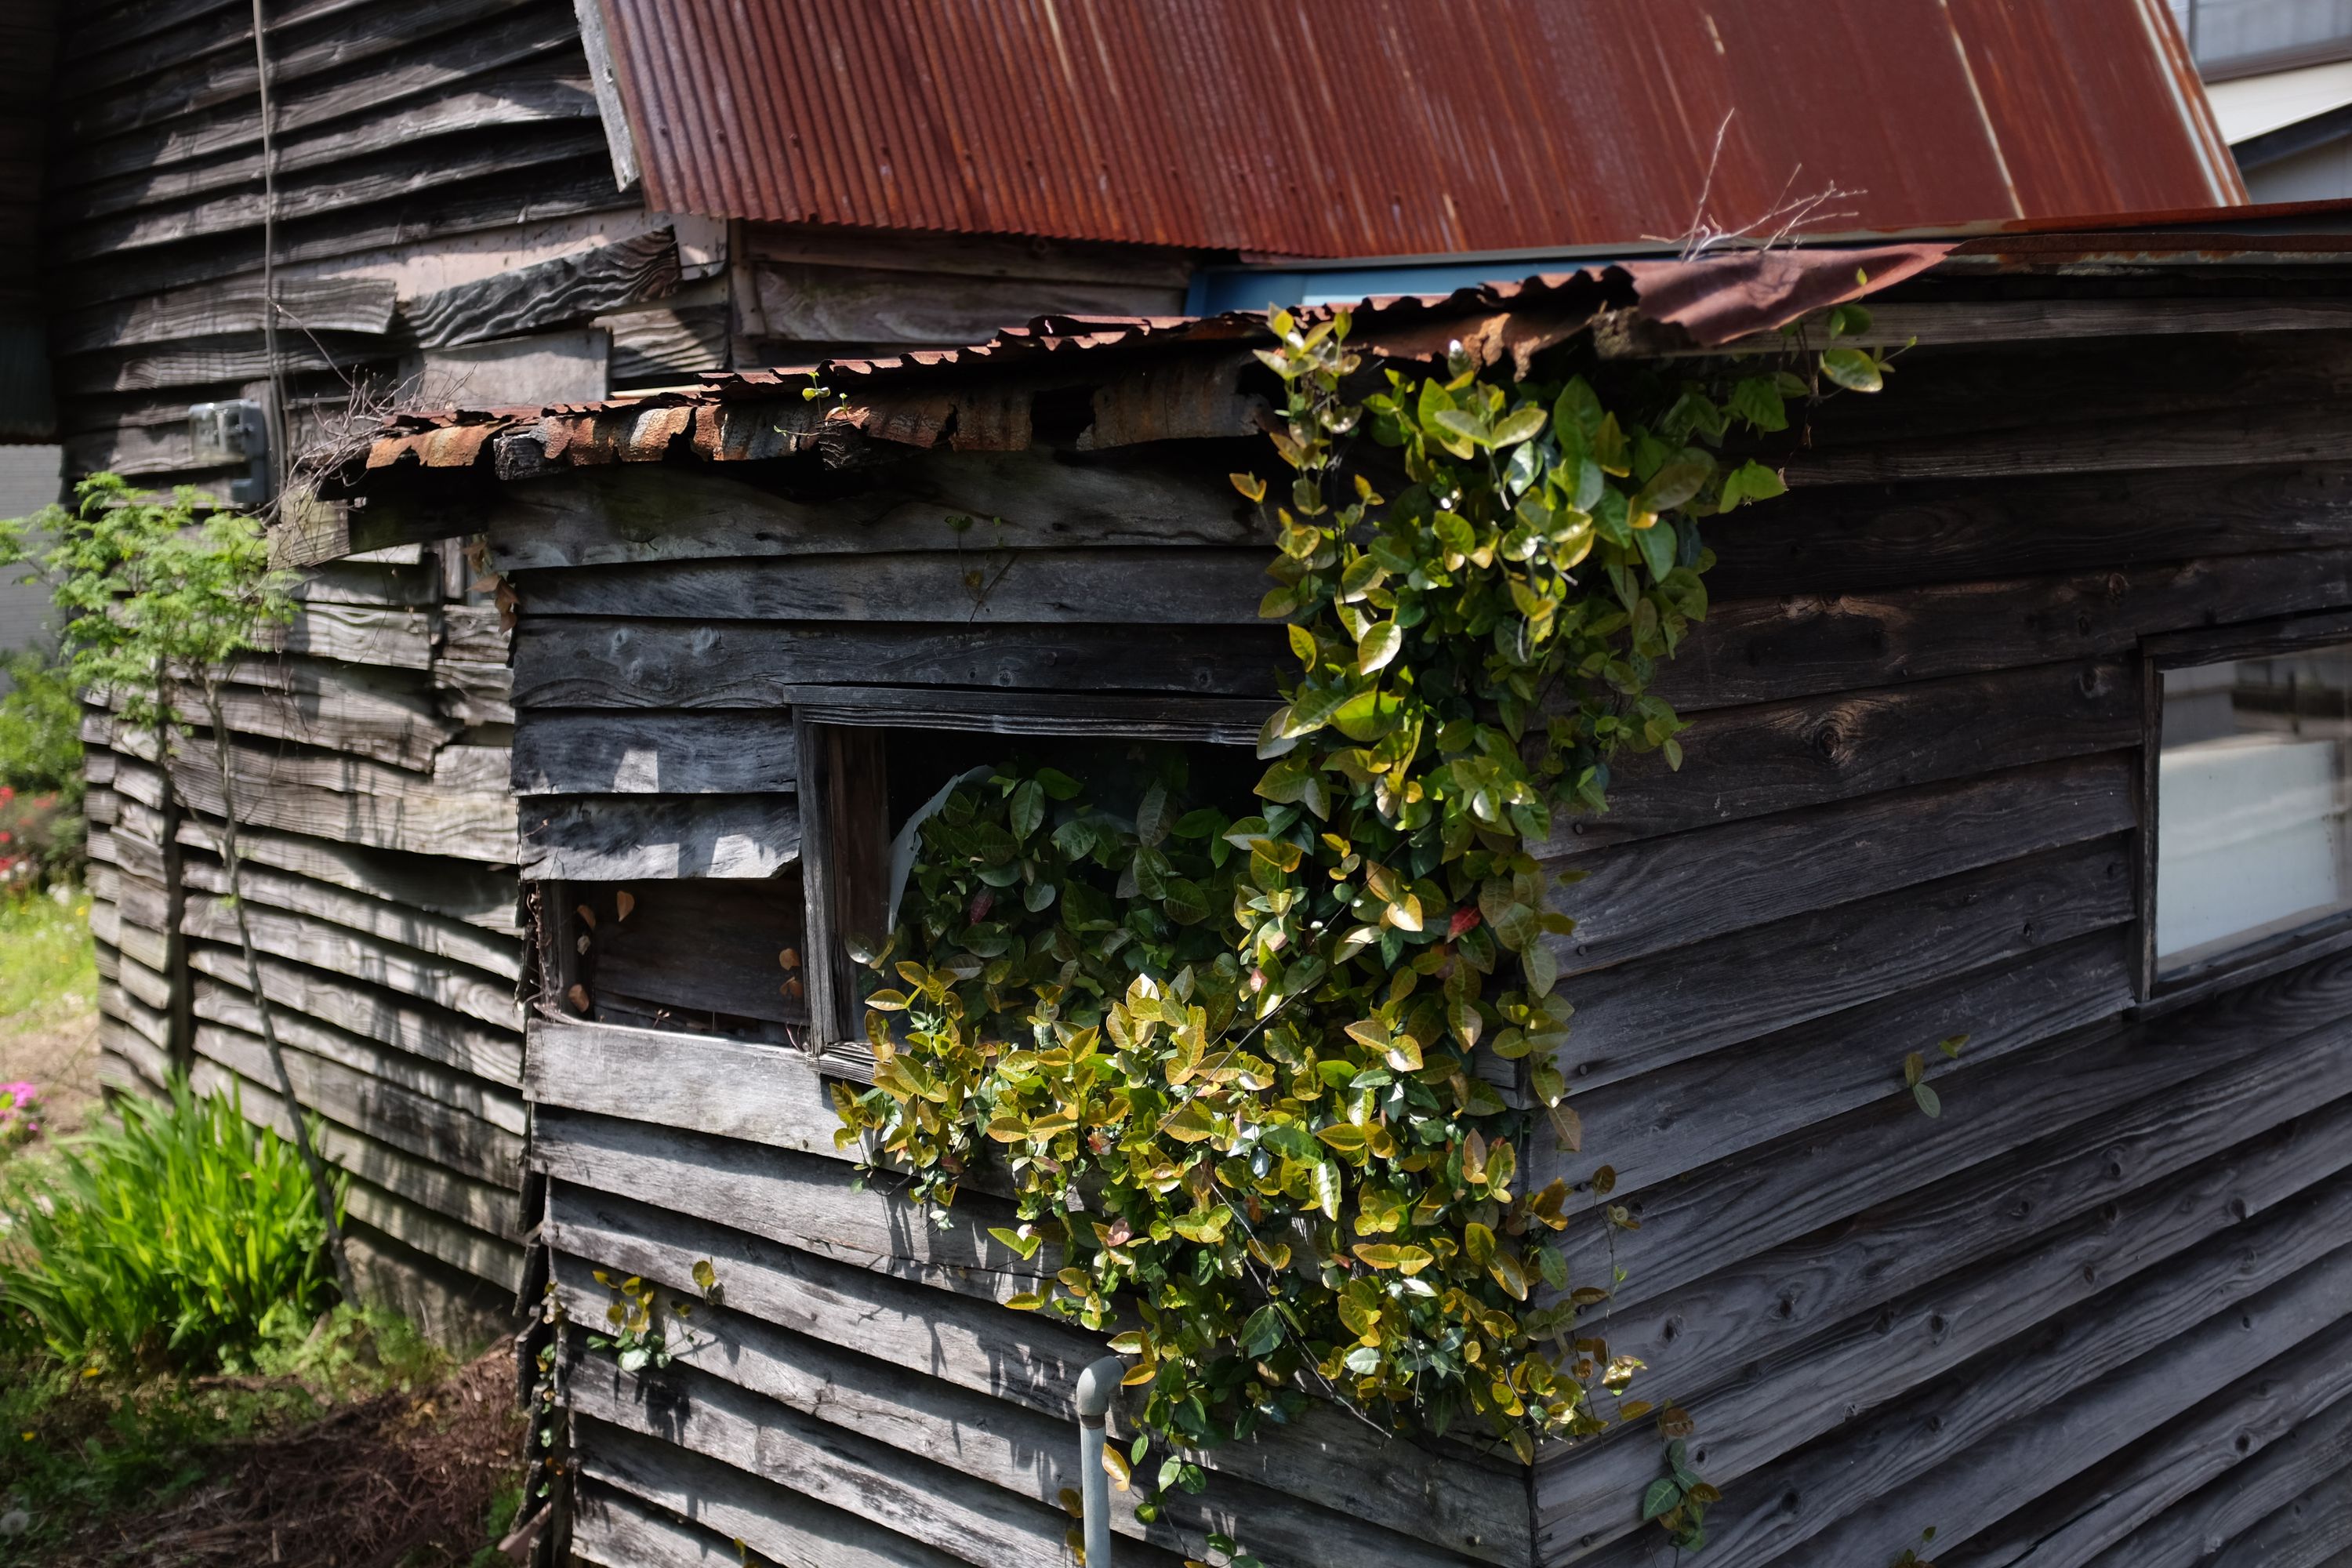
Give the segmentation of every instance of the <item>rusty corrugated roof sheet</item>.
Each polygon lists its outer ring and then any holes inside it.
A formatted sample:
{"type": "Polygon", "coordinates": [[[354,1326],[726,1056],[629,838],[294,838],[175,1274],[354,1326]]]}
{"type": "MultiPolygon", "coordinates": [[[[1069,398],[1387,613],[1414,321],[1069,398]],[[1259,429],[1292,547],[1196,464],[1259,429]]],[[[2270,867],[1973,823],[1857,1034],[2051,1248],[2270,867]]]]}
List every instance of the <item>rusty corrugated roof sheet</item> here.
{"type": "MultiPolygon", "coordinates": [[[[887,359],[835,359],[809,368],[707,373],[698,388],[598,405],[400,414],[386,421],[361,465],[365,474],[412,467],[474,469],[488,452],[502,478],[560,468],[664,460],[679,443],[706,462],[777,458],[849,435],[921,447],[1014,451],[1031,445],[1033,400],[1045,386],[1090,387],[1094,419],[1080,445],[1106,447],[1140,441],[1249,434],[1259,406],[1236,387],[1255,347],[1274,341],[1265,315],[1238,311],[1208,318],[1040,318],[972,347],[919,351],[887,359]],[[798,395],[815,377],[838,397],[812,405],[798,395]]],[[[1356,309],[1350,342],[1380,360],[1440,362],[1458,342],[1490,363],[1509,358],[1523,375],[1532,356],[1588,329],[1602,312],[1625,312],[1699,345],[1717,345],[1895,285],[1935,267],[1954,247],[1936,242],[1862,248],[1755,250],[1689,261],[1631,262],[1460,289],[1447,296],[1370,300],[1356,309]]],[[[1309,321],[1333,313],[1324,306],[1297,313],[1309,321]]],[[[351,473],[344,488],[365,489],[364,477],[351,473]]]]}
{"type": "Polygon", "coordinates": [[[2247,198],[2161,0],[600,0],[650,203],[655,209],[878,229],[1015,234],[1306,257],[1366,256],[1626,243],[1685,232],[1706,185],[1712,221],[1742,226],[1784,198],[1832,184],[1853,193],[1816,215],[1816,231],[1927,227],[1979,219],[2084,218],[2241,203],[2247,198]]]}

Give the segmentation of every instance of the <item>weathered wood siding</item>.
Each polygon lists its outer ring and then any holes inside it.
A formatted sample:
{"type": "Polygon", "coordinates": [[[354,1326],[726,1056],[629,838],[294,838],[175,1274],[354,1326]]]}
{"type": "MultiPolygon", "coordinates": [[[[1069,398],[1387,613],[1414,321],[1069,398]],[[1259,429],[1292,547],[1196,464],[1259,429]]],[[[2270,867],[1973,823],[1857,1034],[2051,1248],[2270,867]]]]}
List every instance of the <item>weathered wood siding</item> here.
{"type": "MultiPolygon", "coordinates": [[[[2331,330],[1920,351],[1883,400],[1823,409],[1791,498],[1714,527],[1716,612],[1662,682],[1692,718],[1685,767],[1625,766],[1609,816],[1562,828],[1549,854],[1593,875],[1563,897],[1581,926],[1559,951],[1579,1021],[1568,1055],[1587,1152],[1538,1157],[1580,1184],[1607,1163],[1641,1229],[1571,1231],[1580,1282],[1624,1270],[1606,1332],[1649,1364],[1635,1388],[1692,1412],[1697,1468],[1720,1489],[1704,1563],[1881,1568],[1932,1525],[1944,1568],[2332,1562],[2352,1527],[2352,952],[2330,952],[2180,1010],[2132,1016],[2140,638],[2182,628],[2352,605],[2352,464],[2264,461],[2147,433],[2157,417],[2244,434],[2280,399],[2342,413],[2352,340],[2331,330]],[[1926,1047],[1945,1114],[1930,1121],[1903,1091],[1902,1057],[1926,1047]],[[1932,1042],[1970,1032],[1956,1064],[1932,1042]]],[[[787,472],[601,470],[509,488],[491,543],[525,604],[513,655],[527,878],[596,882],[597,931],[560,925],[551,945],[597,953],[615,883],[652,911],[660,878],[732,879],[793,907],[799,826],[789,710],[875,687],[911,712],[988,693],[1012,710],[1053,692],[1153,708],[1265,700],[1281,650],[1254,614],[1265,550],[1222,481],[1233,452],[1173,445],[1133,455],[911,456],[798,500],[787,472]],[[1003,516],[982,539],[945,521],[1003,516]]],[[[723,1561],[730,1536],[779,1561],[830,1564],[1049,1560],[1063,1535],[1071,1380],[1096,1342],[1000,1302],[1043,1274],[984,1237],[998,1200],[970,1193],[951,1231],[849,1184],[816,1068],[721,996],[763,994],[781,971],[706,879],[666,900],[673,985],[659,1035],[626,1027],[643,1009],[551,986],[530,1026],[527,1084],[553,1276],[575,1318],[603,1315],[593,1268],[622,1268],[688,1294],[695,1260],[710,1258],[726,1291],[677,1376],[635,1382],[592,1360],[575,1372],[583,1554],[598,1563],[723,1561]]],[[[1649,1563],[1673,1555],[1637,1506],[1661,1459],[1648,1423],[1518,1469],[1444,1447],[1387,1446],[1337,1418],[1215,1456],[1210,1491],[1124,1533],[1175,1552],[1228,1516],[1270,1563],[1649,1563]]]]}
{"type": "MultiPolygon", "coordinates": [[[[287,653],[257,655],[238,668],[227,704],[243,829],[245,894],[262,977],[299,1101],[322,1120],[324,1152],[352,1175],[350,1209],[372,1289],[397,1300],[451,1338],[472,1338],[492,1325],[521,1280],[521,1011],[517,994],[524,962],[514,878],[517,838],[504,728],[470,725],[459,710],[473,699],[436,672],[453,628],[478,612],[445,595],[447,574],[431,550],[410,547],[400,561],[344,563],[309,581],[287,653]],[[307,627],[326,612],[414,643],[415,658],[388,664],[377,641],[314,650],[307,627]]],[[[220,791],[209,730],[201,729],[161,763],[154,734],[100,706],[84,721],[91,783],[93,925],[100,941],[102,1072],[118,1089],[153,1093],[175,1062],[202,1088],[235,1089],[251,1116],[285,1127],[287,1112],[265,1047],[219,853],[220,791]]]]}

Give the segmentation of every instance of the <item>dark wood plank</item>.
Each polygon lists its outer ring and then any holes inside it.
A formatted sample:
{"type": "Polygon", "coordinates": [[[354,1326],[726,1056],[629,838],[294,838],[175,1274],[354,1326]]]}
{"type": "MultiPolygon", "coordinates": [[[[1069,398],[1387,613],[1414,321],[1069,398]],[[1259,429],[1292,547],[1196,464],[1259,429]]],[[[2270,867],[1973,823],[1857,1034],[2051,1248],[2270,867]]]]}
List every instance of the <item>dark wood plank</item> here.
{"type": "Polygon", "coordinates": [[[686,796],[614,795],[532,798],[522,818],[521,861],[526,878],[622,880],[708,877],[761,879],[772,877],[797,858],[799,840],[798,817],[793,797],[778,794],[686,796]]]}
{"type": "Polygon", "coordinates": [[[611,1568],[741,1568],[745,1547],[769,1561],[835,1568],[952,1568],[957,1560],[841,1510],[832,1509],[780,1485],[661,1440],[598,1422],[580,1426],[580,1486],[572,1545],[585,1560],[611,1568]]]}
{"type": "Polygon", "coordinates": [[[1003,327],[1020,325],[1041,314],[1133,316],[1181,313],[1184,298],[1179,287],[1061,279],[933,276],[910,289],[907,278],[855,268],[761,258],[753,260],[747,276],[756,316],[747,325],[760,337],[809,343],[961,344],[983,342],[1003,327]]]}
{"type": "MultiPolygon", "coordinates": [[[[62,315],[51,324],[51,351],[58,355],[235,333],[258,332],[264,324],[264,298],[257,275],[164,292],[62,315]]],[[[392,325],[395,284],[387,278],[284,279],[276,285],[278,303],[310,330],[382,336],[392,325]]]]}
{"type": "Polygon", "coordinates": [[[1033,450],[999,453],[916,453],[888,467],[886,482],[801,499],[722,472],[699,469],[649,471],[631,467],[574,470],[504,491],[492,539],[494,561],[505,572],[677,560],[866,552],[961,552],[994,571],[996,552],[1087,546],[1270,545],[1270,537],[1222,477],[1171,465],[1033,450]]]}
{"type": "MultiPolygon", "coordinates": [[[[489,867],[422,855],[412,855],[243,826],[239,835],[241,851],[248,860],[458,921],[510,937],[518,931],[515,884],[511,874],[489,867]]],[[[217,848],[215,823],[193,819],[182,823],[177,834],[183,846],[208,850],[217,848]]],[[[140,822],[152,815],[134,805],[140,822]]]]}
{"type": "Polygon", "coordinates": [[[514,784],[519,795],[682,795],[782,793],[794,789],[798,776],[793,720],[789,711],[645,713],[562,710],[533,713],[516,733],[514,784]]]}
{"type": "MultiPolygon", "coordinates": [[[[1701,948],[1669,952],[1583,977],[1570,989],[1578,1015],[1559,1063],[1572,1085],[1603,1085],[1951,974],[2044,949],[2132,920],[2135,910],[2127,838],[2110,837],[1719,936],[1701,948]]],[[[2129,1004],[2124,991],[2108,999],[2113,1009],[2129,1004]]],[[[1972,1020],[1956,1019],[1948,1033],[1964,1032],[1972,1020]]]]}
{"type": "Polygon", "coordinates": [[[1958,1069],[1931,1047],[1965,1026],[1970,1035],[1961,1058],[1973,1068],[2072,1029],[2107,1020],[2129,996],[2132,973],[2127,931],[2110,931],[1957,975],[1941,973],[1912,990],[1575,1095],[1587,1152],[1613,1166],[1621,1192],[1633,1193],[1901,1092],[1902,1057],[1910,1049],[1924,1052],[1931,1085],[1958,1069]]]}
{"type": "MultiPolygon", "coordinates": [[[[523,1050],[520,1037],[485,1026],[425,1001],[264,955],[259,962],[264,993],[283,1008],[495,1083],[516,1084],[521,1080],[523,1050]]],[[[232,950],[198,944],[191,949],[187,962],[192,970],[242,990],[247,982],[241,955],[232,950]]]]}
{"type": "MultiPolygon", "coordinates": [[[[282,1040],[313,1056],[439,1102],[500,1131],[520,1137],[528,1131],[523,1098],[511,1089],[453,1068],[434,1059],[347,1030],[283,1005],[272,1006],[272,1022],[282,1040]]],[[[198,973],[192,987],[194,1016],[259,1038],[259,1012],[247,988],[198,973]]]]}
{"type": "Polygon", "coordinates": [[[2352,552],[2336,550],[2222,557],[2094,575],[1922,585],[1874,594],[1794,595],[1774,600],[1718,603],[1674,659],[1662,665],[1654,690],[1683,710],[1696,710],[2045,662],[2121,656],[2148,635],[2340,606],[2352,600],[2352,552]]]}
{"type": "Polygon", "coordinates": [[[534,1102],[774,1145],[828,1159],[843,1157],[832,1136],[841,1124],[814,1066],[788,1047],[539,1016],[530,1020],[526,1094],[534,1102]]]}
{"type": "Polygon", "coordinates": [[[2352,1491],[2340,1474],[2321,1482],[2209,1558],[2210,1568],[2343,1568],[2347,1558],[2352,1558],[2352,1491]]]}
{"type": "Polygon", "coordinates": [[[526,616],[515,644],[515,701],[526,708],[767,708],[783,704],[800,688],[826,685],[900,685],[1272,697],[1285,653],[1279,632],[1270,627],[1197,632],[1186,627],[961,627],[950,626],[631,621],[613,618],[541,619],[526,616]]]}
{"type": "MultiPolygon", "coordinates": [[[[368,897],[249,861],[241,868],[241,895],[253,903],[350,929],[461,965],[492,980],[515,981],[521,973],[521,955],[518,941],[390,900],[368,897]]],[[[231,892],[225,868],[213,859],[191,858],[184,866],[185,886],[223,899],[231,892]]]]}
{"type": "Polygon", "coordinates": [[[810,1018],[803,948],[804,900],[799,878],[790,872],[777,879],[646,880],[626,884],[568,882],[565,899],[594,907],[598,916],[585,958],[589,989],[601,999],[609,991],[672,1009],[681,1015],[681,1029],[715,1014],[804,1027],[810,1018]],[[630,894],[635,906],[626,920],[614,918],[621,891],[630,894]],[[789,950],[802,967],[787,969],[782,960],[789,950]],[[802,994],[788,994],[786,982],[799,979],[802,994]]]}
{"type": "Polygon", "coordinates": [[[1545,854],[1555,855],[1892,789],[2134,745],[2140,740],[2139,693],[2132,667],[2110,663],[2049,665],[1700,714],[1681,738],[1686,762],[1675,773],[1656,753],[1631,758],[1619,766],[1606,815],[1570,818],[1558,826],[1545,854]]]}
{"type": "Polygon", "coordinates": [[[2331,461],[2197,470],[2147,470],[1962,482],[1948,481],[1815,491],[1742,511],[1710,527],[1706,535],[1719,560],[1708,579],[1711,592],[1725,600],[1890,591],[1927,583],[1965,583],[2055,574],[2107,573],[2216,554],[2352,547],[2352,463],[2331,461]]]}
{"type": "Polygon", "coordinates": [[[2296,402],[2275,405],[2240,405],[2221,417],[2208,411],[2117,421],[2105,416],[1922,443],[1899,441],[1798,454],[1786,464],[1783,474],[1791,489],[1830,485],[2047,474],[2070,475],[2158,468],[2230,468],[2256,462],[2285,466],[2337,459],[2342,454],[2329,432],[2340,429],[2347,412],[2340,402],[2296,402]]]}
{"type": "MultiPolygon", "coordinates": [[[[1914,1519],[1934,1518],[1943,1539],[1960,1542],[2159,1425],[2188,1417],[2216,1395],[2302,1345],[2315,1360],[2352,1355],[2352,1327],[2342,1321],[2352,1301],[2352,1248],[2342,1248],[2275,1283],[2259,1262],[2252,1271],[2253,1294],[2224,1286],[2171,1293],[2135,1279],[2106,1312],[2086,1316],[2063,1334],[2040,1334],[2015,1348],[2016,1381],[1959,1377],[1939,1384],[1756,1476],[1752,1490],[1762,1509],[1731,1504],[1710,1513],[1710,1533],[1746,1561],[1861,1561],[1883,1542],[1905,1540],[1914,1519]]],[[[2321,1240],[2294,1250],[2326,1249],[2321,1240]]]]}
{"type": "MultiPolygon", "coordinates": [[[[1692,1451],[1719,1484],[1753,1472],[1853,1417],[2064,1313],[2095,1324],[2122,1318],[2110,1289],[2134,1279],[2154,1298],[2194,1289],[2252,1289],[2240,1271],[2258,1242],[2275,1258],[2327,1235],[2315,1227],[2346,1208],[2346,1184],[2337,1174],[2352,1163],[2352,1100],[2339,1099],[2322,1110],[2088,1207],[2082,1194],[2042,1184],[2053,1204],[2005,1226],[1933,1236],[1919,1222],[1950,1223],[1950,1202],[1890,1205],[1881,1254],[1910,1237],[1924,1249],[1883,1283],[1867,1276],[1829,1283],[1830,1302],[1805,1301],[1805,1326],[1792,1331],[1775,1321],[1774,1297],[1750,1297],[1744,1329],[1710,1316],[1684,1344],[1669,1341],[1650,1370],[1655,1389],[1690,1408],[1701,1426],[1692,1451]],[[1909,1292],[1872,1302],[1887,1287],[1955,1263],[1955,1271],[1909,1292]],[[1860,1313],[1819,1333],[1824,1313],[1843,1307],[1860,1313]]],[[[1582,1554],[1637,1527],[1626,1504],[1656,1468],[1655,1452],[1637,1435],[1549,1460],[1537,1485],[1538,1506],[1556,1548],[1582,1554]]],[[[1806,1269],[1783,1279],[1781,1294],[1855,1261],[1851,1244],[1832,1240],[1816,1247],[1806,1269]]],[[[2207,1128],[2197,1142],[2208,1147],[2217,1135],[2207,1128]]],[[[2340,1068],[2331,1087],[2348,1087],[2340,1068]]]]}
{"type": "Polygon", "coordinates": [[[2219,1481],[2210,1483],[2093,1560],[2089,1568],[2196,1568],[2227,1542],[2260,1526],[2268,1515],[2293,1503],[2297,1497],[2352,1466],[2352,1399],[2344,1399],[2299,1425],[2219,1481]]]}
{"type": "Polygon", "coordinates": [[[530,615],[750,620],[940,621],[981,625],[1055,623],[1258,626],[1257,605],[1267,588],[1265,553],[1256,551],[1124,549],[956,552],[950,549],[921,553],[656,563],[624,570],[562,569],[519,574],[514,584],[530,615]]]}
{"type": "Polygon", "coordinates": [[[1803,911],[1816,910],[2003,860],[2127,829],[2134,825],[2135,752],[2117,752],[1906,790],[1637,842],[1580,860],[1587,879],[1552,896],[1553,906],[1576,919],[1577,930],[1557,948],[1562,975],[1570,976],[1803,911]]]}

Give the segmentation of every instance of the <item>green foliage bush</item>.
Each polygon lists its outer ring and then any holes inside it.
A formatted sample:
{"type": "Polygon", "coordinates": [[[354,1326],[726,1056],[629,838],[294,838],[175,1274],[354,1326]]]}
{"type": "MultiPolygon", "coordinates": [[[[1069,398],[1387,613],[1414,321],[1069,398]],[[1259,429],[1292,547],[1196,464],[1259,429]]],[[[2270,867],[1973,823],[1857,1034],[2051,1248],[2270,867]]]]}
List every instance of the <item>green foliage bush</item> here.
{"type": "Polygon", "coordinates": [[[0,697],[0,784],[25,793],[58,795],[78,808],[82,795],[82,746],[79,736],[81,708],[65,663],[34,649],[0,656],[0,670],[9,686],[0,697]]]}
{"type": "Polygon", "coordinates": [[[6,1255],[0,1258],[0,1349],[44,1350],[67,1363],[129,1370],[205,1371],[248,1360],[257,1348],[310,1322],[333,1299],[322,1249],[325,1231],[305,1168],[293,1147],[272,1131],[248,1124],[236,1098],[195,1095],[184,1081],[175,1083],[168,1102],[122,1100],[116,1123],[69,1142],[52,1158],[11,1166],[0,1195],[0,1215],[6,1222],[6,1255]]]}

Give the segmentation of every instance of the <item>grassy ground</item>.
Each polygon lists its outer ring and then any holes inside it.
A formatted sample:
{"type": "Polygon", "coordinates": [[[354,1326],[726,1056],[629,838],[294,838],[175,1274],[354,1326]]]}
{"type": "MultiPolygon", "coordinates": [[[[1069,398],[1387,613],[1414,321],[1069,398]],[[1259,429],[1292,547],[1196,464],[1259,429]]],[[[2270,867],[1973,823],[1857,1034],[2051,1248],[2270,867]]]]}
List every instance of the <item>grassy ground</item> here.
{"type": "MultiPolygon", "coordinates": [[[[484,1568],[509,1562],[493,1547],[519,1508],[522,1422],[513,1408],[511,1352],[503,1350],[457,1367],[395,1315],[339,1307],[307,1332],[266,1348],[235,1375],[127,1380],[81,1375],[46,1358],[0,1358],[0,1568],[247,1568],[248,1563],[320,1568],[484,1568]]],[[[78,1131],[98,1114],[96,974],[86,898],[0,892],[0,1082],[26,1079],[40,1089],[42,1134],[24,1147],[0,1151],[0,1163],[49,1159],[53,1140],[78,1131]]]]}
{"type": "Polygon", "coordinates": [[[73,889],[64,901],[40,892],[0,892],[0,1081],[29,1080],[42,1091],[44,1124],[55,1135],[78,1131],[97,1103],[96,1049],[98,978],[88,922],[88,897],[73,889]]]}

